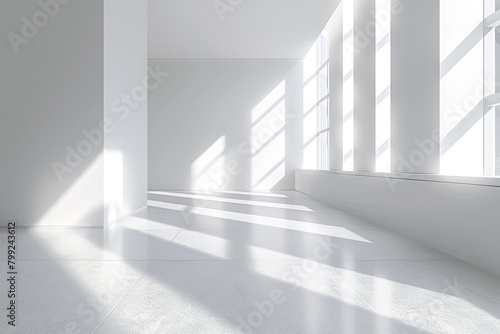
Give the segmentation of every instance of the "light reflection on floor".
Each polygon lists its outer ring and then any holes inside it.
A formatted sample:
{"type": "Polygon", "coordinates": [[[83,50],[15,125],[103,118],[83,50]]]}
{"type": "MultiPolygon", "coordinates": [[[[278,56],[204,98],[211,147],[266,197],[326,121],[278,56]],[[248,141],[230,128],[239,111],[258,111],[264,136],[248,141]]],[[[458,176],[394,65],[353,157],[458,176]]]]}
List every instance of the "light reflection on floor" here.
{"type": "MultiPolygon", "coordinates": [[[[150,194],[152,206],[107,229],[35,229],[18,231],[19,290],[17,326],[15,330],[2,321],[0,329],[3,333],[322,333],[497,333],[500,326],[500,278],[367,222],[315,201],[303,194],[291,191],[254,195],[250,192],[219,192],[210,194],[204,206],[193,208],[193,193],[150,194]],[[309,210],[296,210],[300,206],[309,210]]],[[[8,235],[2,230],[0,240],[4,245],[8,235]]],[[[6,280],[1,280],[1,291],[7,291],[6,280]]],[[[6,307],[6,297],[1,304],[6,307]]]]}

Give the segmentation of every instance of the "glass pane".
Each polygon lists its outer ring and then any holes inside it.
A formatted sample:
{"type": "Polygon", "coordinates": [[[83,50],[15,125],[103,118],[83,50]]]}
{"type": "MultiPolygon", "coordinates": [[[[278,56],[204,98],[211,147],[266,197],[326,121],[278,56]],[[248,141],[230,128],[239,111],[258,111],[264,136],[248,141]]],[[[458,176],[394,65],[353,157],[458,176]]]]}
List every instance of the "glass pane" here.
{"type": "Polygon", "coordinates": [[[328,132],[324,132],[320,134],[319,135],[317,139],[317,149],[318,153],[317,156],[318,160],[317,164],[317,168],[321,170],[327,170],[328,168],[328,148],[329,134],[328,132]]]}
{"type": "Polygon", "coordinates": [[[343,88],[343,156],[344,154],[343,169],[349,171],[353,171],[353,141],[354,135],[353,130],[353,92],[354,94],[353,77],[354,43],[353,38],[353,0],[344,0],[343,5],[344,14],[343,15],[343,33],[344,37],[343,64],[344,83],[343,88]]]}
{"type": "Polygon", "coordinates": [[[317,101],[321,100],[323,98],[327,95],[329,91],[328,82],[328,65],[325,65],[318,75],[317,79],[318,83],[318,90],[317,101]]]}
{"type": "MultiPolygon", "coordinates": [[[[483,31],[482,21],[484,16],[482,1],[474,0],[441,0],[440,5],[440,30],[441,34],[440,43],[441,65],[440,100],[440,149],[441,153],[440,168],[440,174],[468,176],[483,176],[484,161],[483,150],[484,146],[483,109],[483,72],[484,56],[482,39],[483,31]],[[467,52],[463,51],[467,44],[467,52]]],[[[420,142],[431,138],[418,138],[420,142]]]]}
{"type": "Polygon", "coordinates": [[[306,112],[310,109],[317,103],[318,99],[318,81],[315,77],[312,80],[305,85],[303,92],[303,106],[304,112],[306,112]]]}
{"type": "Polygon", "coordinates": [[[390,149],[391,129],[391,100],[390,102],[391,66],[390,19],[391,0],[377,0],[376,4],[377,16],[377,27],[376,38],[377,42],[376,49],[376,171],[381,172],[391,172],[391,153],[390,149]]]}

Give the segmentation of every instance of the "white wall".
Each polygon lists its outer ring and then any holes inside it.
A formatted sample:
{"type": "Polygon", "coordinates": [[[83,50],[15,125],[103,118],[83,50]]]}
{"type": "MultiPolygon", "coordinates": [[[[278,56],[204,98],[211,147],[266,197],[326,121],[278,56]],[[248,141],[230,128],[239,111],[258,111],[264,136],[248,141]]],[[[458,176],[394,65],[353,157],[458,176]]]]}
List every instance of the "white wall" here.
{"type": "Polygon", "coordinates": [[[147,205],[147,50],[147,1],[131,0],[104,0],[104,93],[104,117],[114,123],[114,130],[106,135],[104,143],[104,189],[105,203],[104,222],[108,223],[147,205]]]}
{"type": "Polygon", "coordinates": [[[102,227],[104,223],[145,205],[147,184],[146,177],[146,102],[139,105],[127,120],[117,120],[109,109],[113,100],[142,82],[147,64],[146,4],[142,1],[89,0],[85,1],[51,0],[30,0],[26,1],[1,1],[0,6],[1,63],[0,110],[1,114],[0,149],[1,158],[0,225],[14,219],[21,226],[41,226],[102,227]],[[106,203],[104,199],[104,183],[106,183],[106,203]],[[116,159],[116,151],[122,159],[116,159]],[[109,184],[110,180],[121,184],[109,184]],[[112,165],[119,161],[121,166],[112,165]]]}
{"type": "Polygon", "coordinates": [[[405,179],[387,175],[387,177],[372,175],[352,175],[332,172],[308,171],[297,171],[296,176],[296,189],[324,202],[345,210],[390,229],[405,235],[458,258],[469,262],[491,272],[500,274],[500,262],[498,258],[500,251],[500,244],[497,239],[500,234],[499,213],[497,205],[500,201],[500,182],[496,182],[494,186],[479,184],[481,180],[455,180],[450,182],[438,177],[431,181],[405,179]]]}
{"type": "Polygon", "coordinates": [[[103,148],[102,139],[87,149],[89,155],[74,163],[74,167],[59,180],[51,164],[56,161],[66,165],[67,147],[77,150],[78,144],[87,139],[81,131],[98,128],[103,114],[103,19],[102,0],[72,1],[65,5],[59,5],[59,12],[52,17],[38,13],[42,10],[37,0],[0,1],[0,34],[2,42],[0,46],[0,114],[0,151],[1,156],[0,173],[1,177],[0,224],[4,225],[9,220],[16,220],[21,226],[102,226],[103,207],[102,194],[102,156],[103,148]],[[48,22],[40,21],[40,29],[28,31],[27,38],[22,36],[23,16],[33,23],[33,15],[41,19],[48,18],[48,22]],[[15,53],[7,37],[9,31],[21,36],[27,44],[19,44],[19,53],[15,53]]]}
{"type": "Polygon", "coordinates": [[[302,62],[294,60],[197,60],[185,61],[149,61],[152,67],[159,65],[170,74],[165,83],[149,93],[149,189],[193,189],[202,190],[227,189],[294,189],[294,169],[301,168],[302,112],[302,62]]]}

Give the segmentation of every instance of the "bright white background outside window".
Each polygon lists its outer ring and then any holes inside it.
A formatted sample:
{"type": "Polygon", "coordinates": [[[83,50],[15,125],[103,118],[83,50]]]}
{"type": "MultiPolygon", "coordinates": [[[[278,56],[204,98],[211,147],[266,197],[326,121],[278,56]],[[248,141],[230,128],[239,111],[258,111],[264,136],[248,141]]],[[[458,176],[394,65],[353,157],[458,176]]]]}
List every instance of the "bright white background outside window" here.
{"type": "Polygon", "coordinates": [[[390,24],[391,20],[391,0],[376,0],[376,9],[377,13],[376,18],[377,25],[376,26],[376,156],[376,172],[390,172],[391,168],[391,144],[390,140],[391,136],[391,96],[390,92],[391,72],[391,49],[390,34],[391,28],[390,24]]]}
{"type": "Polygon", "coordinates": [[[343,15],[344,53],[343,66],[344,70],[343,103],[343,166],[345,171],[352,171],[354,167],[353,152],[354,133],[353,112],[353,105],[354,83],[353,76],[354,52],[353,25],[353,0],[343,0],[343,15]]]}

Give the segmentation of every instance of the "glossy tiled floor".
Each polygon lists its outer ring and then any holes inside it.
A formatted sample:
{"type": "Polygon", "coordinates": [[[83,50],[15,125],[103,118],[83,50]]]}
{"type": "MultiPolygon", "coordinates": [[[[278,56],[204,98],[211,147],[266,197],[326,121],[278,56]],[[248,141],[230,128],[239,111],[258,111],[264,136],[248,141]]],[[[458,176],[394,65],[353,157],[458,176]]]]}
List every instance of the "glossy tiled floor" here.
{"type": "MultiPolygon", "coordinates": [[[[1,333],[242,333],[500,333],[500,278],[365,221],[315,201],[298,192],[260,193],[216,193],[208,197],[185,193],[150,193],[150,207],[105,230],[91,229],[42,229],[18,230],[18,303],[17,329],[6,326],[5,319],[0,325],[1,333]]],[[[6,280],[0,282],[2,299],[1,308],[6,309],[6,280]]],[[[5,245],[6,234],[3,230],[0,240],[5,245]]],[[[5,265],[5,256],[0,261],[5,265]]]]}

